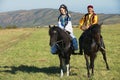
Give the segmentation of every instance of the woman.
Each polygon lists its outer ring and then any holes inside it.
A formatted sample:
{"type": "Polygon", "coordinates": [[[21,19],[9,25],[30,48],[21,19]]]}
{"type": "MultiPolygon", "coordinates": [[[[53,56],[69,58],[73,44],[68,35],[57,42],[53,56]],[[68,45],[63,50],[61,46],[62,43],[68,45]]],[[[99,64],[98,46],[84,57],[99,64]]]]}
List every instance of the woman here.
{"type": "Polygon", "coordinates": [[[72,26],[71,17],[69,13],[68,15],[68,10],[66,5],[62,4],[59,9],[60,13],[60,16],[58,18],[58,26],[62,29],[69,33],[70,33],[70,35],[72,38],[72,42],[74,50],[78,50],[78,47],[77,40],[73,34],[73,30],[72,26]]]}

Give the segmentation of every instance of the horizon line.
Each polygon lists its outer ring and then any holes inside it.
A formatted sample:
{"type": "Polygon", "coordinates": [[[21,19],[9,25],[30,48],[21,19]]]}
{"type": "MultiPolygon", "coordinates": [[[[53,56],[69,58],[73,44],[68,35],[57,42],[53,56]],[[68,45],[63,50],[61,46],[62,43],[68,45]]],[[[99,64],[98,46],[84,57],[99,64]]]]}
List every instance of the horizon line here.
{"type": "MultiPolygon", "coordinates": [[[[0,12],[1,13],[13,12],[20,11],[28,11],[33,10],[46,9],[50,9],[59,10],[55,8],[34,8],[32,9],[19,9],[13,10],[1,11],[0,12]]],[[[98,14],[120,14],[120,13],[104,13],[100,12],[102,13],[95,12],[98,14]]],[[[73,12],[82,14],[85,14],[85,12],[83,12],[81,13],[81,12],[69,10],[69,12],[73,12]]]]}

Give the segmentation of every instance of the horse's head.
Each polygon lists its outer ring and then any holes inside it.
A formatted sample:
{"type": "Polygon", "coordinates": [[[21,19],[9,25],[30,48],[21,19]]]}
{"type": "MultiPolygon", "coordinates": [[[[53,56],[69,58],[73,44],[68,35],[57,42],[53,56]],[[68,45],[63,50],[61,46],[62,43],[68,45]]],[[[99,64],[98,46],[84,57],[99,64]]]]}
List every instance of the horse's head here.
{"type": "Polygon", "coordinates": [[[49,25],[49,31],[50,41],[49,45],[50,43],[50,46],[54,45],[57,41],[59,36],[58,29],[57,30],[58,27],[54,25],[54,26],[49,25]]]}
{"type": "Polygon", "coordinates": [[[49,44],[51,47],[51,52],[54,53],[58,50],[56,49],[59,48],[59,50],[63,48],[66,48],[63,50],[67,51],[70,47],[70,41],[71,43],[69,35],[62,29],[57,26],[49,26],[49,32],[50,40],[49,44]]]}

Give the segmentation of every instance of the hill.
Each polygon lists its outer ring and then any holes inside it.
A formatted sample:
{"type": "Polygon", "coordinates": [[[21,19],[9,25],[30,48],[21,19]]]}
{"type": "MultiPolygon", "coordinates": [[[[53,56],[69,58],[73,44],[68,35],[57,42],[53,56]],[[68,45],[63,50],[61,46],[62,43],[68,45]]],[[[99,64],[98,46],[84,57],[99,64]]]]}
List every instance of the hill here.
{"type": "MultiPolygon", "coordinates": [[[[24,27],[27,26],[27,27],[30,26],[43,26],[51,24],[57,24],[57,18],[59,15],[59,11],[57,9],[53,9],[45,8],[46,9],[41,9],[25,10],[20,10],[16,11],[4,12],[0,13],[0,25],[3,26],[11,25],[24,26],[24,27]]],[[[120,23],[120,14],[98,14],[99,16],[100,23],[101,21],[104,22],[104,24],[111,24],[120,23]]],[[[84,14],[79,13],[75,12],[70,12],[72,16],[72,21],[74,25],[78,24],[79,22],[79,20],[84,14]]]]}

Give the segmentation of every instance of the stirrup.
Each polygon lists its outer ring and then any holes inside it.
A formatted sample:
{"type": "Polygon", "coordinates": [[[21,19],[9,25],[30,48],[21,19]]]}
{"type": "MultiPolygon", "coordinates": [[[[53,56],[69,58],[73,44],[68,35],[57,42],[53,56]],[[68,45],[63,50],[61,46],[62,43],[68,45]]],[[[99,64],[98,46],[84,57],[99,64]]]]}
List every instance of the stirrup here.
{"type": "Polygon", "coordinates": [[[99,47],[103,50],[106,51],[104,47],[99,47]]]}

